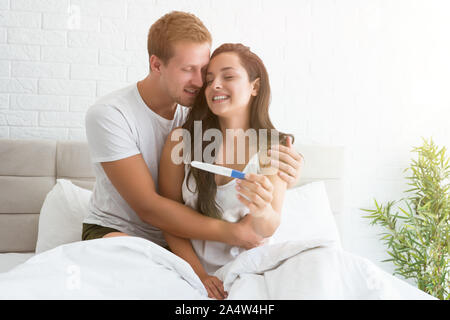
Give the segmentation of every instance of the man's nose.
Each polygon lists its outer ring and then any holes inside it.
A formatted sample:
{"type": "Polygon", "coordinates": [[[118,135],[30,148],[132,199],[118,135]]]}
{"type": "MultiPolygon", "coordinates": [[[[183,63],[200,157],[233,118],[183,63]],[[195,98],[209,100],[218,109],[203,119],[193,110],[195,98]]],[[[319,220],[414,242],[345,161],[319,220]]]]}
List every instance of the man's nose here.
{"type": "Polygon", "coordinates": [[[201,71],[199,71],[195,73],[192,80],[192,84],[197,87],[200,88],[203,86],[203,79],[201,71]]]}

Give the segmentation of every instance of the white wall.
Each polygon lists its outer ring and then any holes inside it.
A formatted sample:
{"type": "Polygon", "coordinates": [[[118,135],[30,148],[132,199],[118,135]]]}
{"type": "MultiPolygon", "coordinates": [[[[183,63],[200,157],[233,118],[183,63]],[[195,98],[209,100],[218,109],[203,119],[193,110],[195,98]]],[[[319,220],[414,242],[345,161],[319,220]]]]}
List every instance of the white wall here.
{"type": "Polygon", "coordinates": [[[450,147],[450,37],[450,3],[444,0],[370,0],[291,0],[237,0],[229,1],[183,0],[177,1],[135,0],[0,0],[0,137],[19,139],[32,138],[84,140],[84,114],[89,105],[99,96],[143,78],[147,71],[146,36],[150,25],[162,15],[172,10],[183,10],[192,12],[202,19],[213,34],[214,48],[224,42],[243,42],[263,58],[269,71],[273,92],[271,115],[278,128],[294,134],[299,143],[342,145],[347,146],[346,207],[344,219],[340,222],[345,249],[370,258],[386,270],[393,270],[392,265],[377,262],[387,257],[377,235],[380,230],[370,226],[361,217],[360,207],[372,207],[374,197],[381,202],[400,198],[407,187],[402,171],[409,164],[411,147],[422,144],[420,137],[432,137],[441,146],[450,147]]]}

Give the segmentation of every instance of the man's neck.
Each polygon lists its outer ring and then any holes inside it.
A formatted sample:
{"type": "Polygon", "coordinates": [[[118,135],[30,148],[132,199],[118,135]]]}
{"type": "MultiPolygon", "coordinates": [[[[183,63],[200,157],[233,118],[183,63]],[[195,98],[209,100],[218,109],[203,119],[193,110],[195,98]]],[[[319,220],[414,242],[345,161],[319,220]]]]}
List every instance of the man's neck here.
{"type": "Polygon", "coordinates": [[[156,79],[148,75],[144,80],[138,81],[137,86],[140,95],[146,105],[153,111],[162,117],[169,120],[173,119],[178,104],[174,101],[164,93],[156,79]]]}

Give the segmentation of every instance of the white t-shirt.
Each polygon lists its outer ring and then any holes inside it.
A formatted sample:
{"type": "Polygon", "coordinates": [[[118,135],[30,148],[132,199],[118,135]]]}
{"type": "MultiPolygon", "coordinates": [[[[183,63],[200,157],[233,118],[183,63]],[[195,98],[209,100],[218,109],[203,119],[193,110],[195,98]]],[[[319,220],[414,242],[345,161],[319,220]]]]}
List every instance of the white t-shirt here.
{"type": "Polygon", "coordinates": [[[139,217],[117,191],[108,178],[100,163],[122,159],[141,153],[151,174],[157,191],[159,161],[166,138],[173,129],[182,125],[185,122],[189,109],[178,105],[173,120],[165,119],[153,111],[144,103],[137,89],[137,83],[111,93],[100,99],[88,109],[85,120],[86,134],[96,180],[89,206],[89,214],[83,222],[113,228],[133,236],[143,237],[162,246],[168,247],[163,237],[161,230],[143,221],[139,217]]]}

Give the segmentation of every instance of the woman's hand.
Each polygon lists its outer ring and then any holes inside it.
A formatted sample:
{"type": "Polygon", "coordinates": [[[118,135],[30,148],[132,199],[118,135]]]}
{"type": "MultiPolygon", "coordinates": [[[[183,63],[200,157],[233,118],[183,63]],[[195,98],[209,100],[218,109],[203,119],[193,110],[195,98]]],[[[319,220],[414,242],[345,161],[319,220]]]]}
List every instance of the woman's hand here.
{"type": "Polygon", "coordinates": [[[287,183],[287,189],[294,187],[300,179],[301,171],[303,164],[304,159],[302,155],[297,152],[294,148],[292,144],[291,137],[287,137],[287,146],[279,145],[273,146],[271,150],[268,150],[268,154],[273,158],[271,161],[271,166],[279,169],[278,173],[279,177],[287,183]]]}
{"type": "Polygon", "coordinates": [[[239,180],[236,187],[239,194],[237,195],[240,202],[249,208],[250,214],[245,215],[251,217],[252,226],[253,230],[264,238],[270,237],[274,234],[281,222],[281,212],[284,195],[286,188],[286,182],[281,179],[278,175],[271,175],[267,176],[259,174],[246,174],[245,180],[239,180]]]}
{"type": "Polygon", "coordinates": [[[237,196],[241,203],[248,207],[252,216],[259,217],[264,215],[269,212],[273,211],[271,204],[273,199],[273,194],[274,188],[270,180],[266,176],[259,174],[246,174],[245,180],[236,180],[236,188],[239,193],[237,196]]]}
{"type": "Polygon", "coordinates": [[[208,274],[205,274],[199,277],[206,289],[208,293],[208,297],[220,300],[227,298],[228,294],[224,289],[222,281],[216,277],[208,274]]]}

